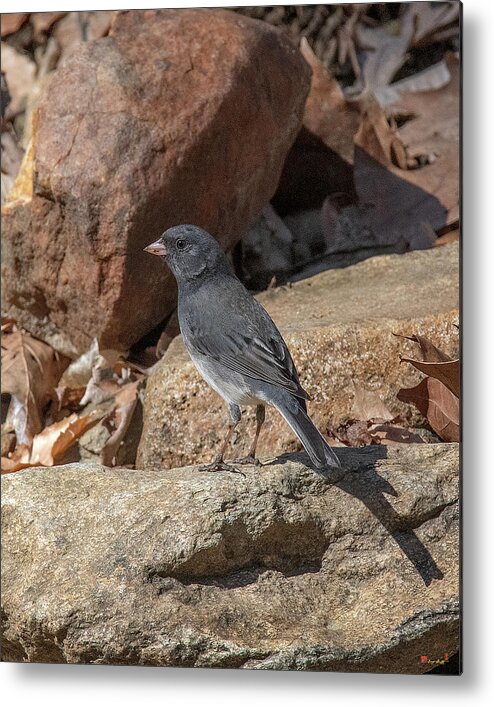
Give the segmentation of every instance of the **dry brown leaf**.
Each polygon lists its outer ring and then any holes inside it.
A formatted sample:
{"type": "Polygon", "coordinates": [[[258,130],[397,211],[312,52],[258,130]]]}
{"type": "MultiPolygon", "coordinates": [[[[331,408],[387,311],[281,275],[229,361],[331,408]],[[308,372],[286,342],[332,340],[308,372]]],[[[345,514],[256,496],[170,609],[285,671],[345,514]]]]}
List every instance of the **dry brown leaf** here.
{"type": "Polygon", "coordinates": [[[112,432],[101,452],[101,463],[107,466],[111,466],[115,464],[116,455],[127,430],[132,419],[137,402],[139,389],[142,381],[138,380],[125,385],[115,397],[115,407],[111,414],[104,422],[105,426],[112,432]]]}
{"type": "Polygon", "coordinates": [[[431,427],[441,439],[447,442],[460,442],[460,415],[459,400],[448,388],[435,378],[427,377],[416,386],[412,388],[400,389],[396,395],[401,402],[414,404],[427,419],[431,427]]]}
{"type": "Polygon", "coordinates": [[[449,83],[451,79],[451,75],[445,60],[441,61],[421,71],[411,75],[392,84],[373,91],[380,105],[385,108],[391,105],[399,100],[402,93],[409,93],[438,90],[449,83]]]}
{"type": "Polygon", "coordinates": [[[370,426],[369,431],[374,438],[379,438],[382,444],[407,443],[424,443],[424,439],[418,434],[405,427],[395,424],[385,423],[383,424],[375,424],[370,426]]]}
{"type": "Polygon", "coordinates": [[[96,404],[101,404],[101,403],[111,399],[117,395],[121,388],[117,382],[112,377],[108,378],[102,378],[97,374],[103,372],[99,369],[95,369],[95,374],[88,383],[84,394],[79,403],[83,406],[91,403],[96,404]]]}
{"type": "Polygon", "coordinates": [[[80,417],[75,413],[47,427],[39,434],[35,436],[31,449],[25,445],[19,445],[10,457],[2,457],[1,463],[2,467],[2,473],[11,473],[28,467],[39,466],[52,466],[62,461],[68,449],[78,440],[80,436],[100,419],[101,413],[96,412],[80,417]]]}
{"type": "Polygon", "coordinates": [[[354,139],[355,146],[362,149],[372,158],[387,168],[392,164],[399,167],[403,170],[407,170],[407,157],[405,149],[396,133],[390,126],[383,109],[374,97],[367,95],[361,102],[361,117],[359,127],[354,139]]]}
{"type": "Polygon", "coordinates": [[[393,333],[394,336],[412,341],[418,344],[420,348],[423,360],[426,362],[446,362],[451,360],[450,356],[449,356],[440,350],[427,338],[417,334],[410,336],[393,333]]]}
{"type": "Polygon", "coordinates": [[[68,417],[54,423],[45,429],[34,438],[31,456],[31,461],[38,463],[44,466],[51,466],[62,460],[66,452],[77,440],[84,432],[97,422],[100,417],[99,413],[95,413],[80,417],[75,412],[68,417]]]}
{"type": "Polygon", "coordinates": [[[403,94],[399,101],[393,105],[393,114],[411,117],[403,126],[395,130],[391,128],[382,109],[375,100],[368,99],[363,111],[361,125],[355,137],[354,179],[359,202],[364,210],[364,222],[382,245],[402,244],[409,249],[432,247],[435,242],[435,232],[457,221],[459,204],[459,64],[453,54],[446,57],[451,76],[450,82],[439,90],[403,94]]]}
{"type": "Polygon", "coordinates": [[[418,170],[406,169],[408,158],[405,148],[398,134],[389,125],[382,110],[376,101],[370,101],[363,113],[360,127],[355,137],[355,156],[354,173],[355,185],[359,201],[365,211],[365,222],[379,241],[386,245],[396,243],[402,240],[409,244],[425,222],[437,229],[444,225],[448,218],[448,211],[434,194],[428,193],[416,184],[418,170]]]}
{"type": "Polygon", "coordinates": [[[392,420],[394,416],[380,398],[377,392],[364,389],[362,386],[354,385],[354,398],[351,412],[353,419],[366,421],[378,419],[386,422],[392,420]]]}
{"type": "Polygon", "coordinates": [[[65,409],[76,411],[80,406],[81,399],[83,398],[85,391],[84,387],[69,388],[62,385],[56,386],[55,392],[58,404],[58,411],[65,409]]]}
{"type": "Polygon", "coordinates": [[[411,363],[414,367],[427,375],[437,379],[443,383],[458,399],[460,395],[460,364],[459,359],[452,359],[446,354],[440,350],[428,339],[419,335],[408,336],[396,334],[394,335],[398,337],[413,341],[419,345],[422,355],[423,361],[419,361],[408,357],[401,357],[401,361],[411,363]]]}
{"type": "Polygon", "coordinates": [[[402,357],[400,361],[410,363],[416,368],[427,375],[433,377],[443,383],[458,399],[460,395],[460,364],[459,359],[449,361],[435,362],[418,361],[413,359],[402,357]]]}
{"type": "Polygon", "coordinates": [[[16,331],[1,337],[1,357],[2,363],[1,380],[2,392],[11,395],[11,420],[15,430],[18,442],[30,446],[34,436],[42,430],[42,411],[47,402],[56,399],[55,389],[65,368],[69,363],[69,359],[55,351],[50,346],[22,331],[16,331]]]}
{"type": "Polygon", "coordinates": [[[15,472],[33,466],[40,466],[40,464],[32,463],[30,461],[30,449],[25,445],[17,445],[17,447],[13,453],[6,457],[1,457],[1,472],[2,474],[15,472]]]}
{"type": "Polygon", "coordinates": [[[374,91],[389,84],[406,59],[406,55],[414,34],[414,4],[410,2],[399,22],[398,32],[392,31],[396,26],[367,27],[362,24],[358,25],[356,29],[358,43],[362,50],[359,55],[361,60],[364,89],[374,91]]]}
{"type": "Polygon", "coordinates": [[[399,423],[399,419],[397,417],[393,422],[379,423],[375,423],[363,420],[348,420],[336,427],[329,426],[328,433],[332,439],[331,444],[336,442],[350,447],[359,447],[379,444],[416,443],[424,443],[424,439],[419,435],[409,428],[399,423]]]}
{"type": "Polygon", "coordinates": [[[368,429],[368,424],[366,421],[356,420],[349,420],[335,428],[330,426],[328,430],[330,436],[346,446],[355,447],[367,446],[376,443],[375,439],[373,438],[368,429]]]}
{"type": "Polygon", "coordinates": [[[379,95],[391,82],[408,57],[408,52],[411,48],[421,46],[450,37],[459,36],[459,2],[453,2],[411,2],[406,4],[405,10],[399,20],[377,27],[369,27],[359,23],[356,28],[356,36],[361,49],[359,56],[362,67],[363,88],[379,95]]]}
{"type": "Polygon", "coordinates": [[[460,238],[460,232],[459,228],[449,231],[438,237],[434,245],[436,247],[446,245],[450,243],[458,242],[460,238]]]}
{"type": "Polygon", "coordinates": [[[398,129],[397,134],[407,149],[407,153],[410,157],[421,156],[433,156],[432,161],[407,173],[407,179],[416,186],[435,197],[447,211],[445,225],[457,220],[459,216],[459,127],[460,105],[459,93],[460,79],[460,69],[459,60],[455,55],[450,53],[445,58],[451,77],[449,83],[438,90],[424,91],[412,93],[403,93],[398,101],[392,105],[392,112],[396,115],[410,115],[414,117],[406,122],[398,129]]]}

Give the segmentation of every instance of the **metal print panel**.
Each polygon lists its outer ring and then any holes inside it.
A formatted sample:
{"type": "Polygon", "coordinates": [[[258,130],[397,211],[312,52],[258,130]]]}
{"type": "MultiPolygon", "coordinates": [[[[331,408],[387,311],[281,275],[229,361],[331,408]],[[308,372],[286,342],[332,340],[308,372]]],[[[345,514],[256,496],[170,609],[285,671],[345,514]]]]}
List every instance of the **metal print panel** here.
{"type": "Polygon", "coordinates": [[[2,15],[2,608],[4,661],[455,675],[460,674],[459,456],[460,438],[460,165],[461,5],[454,1],[197,9],[24,13],[2,15]]]}

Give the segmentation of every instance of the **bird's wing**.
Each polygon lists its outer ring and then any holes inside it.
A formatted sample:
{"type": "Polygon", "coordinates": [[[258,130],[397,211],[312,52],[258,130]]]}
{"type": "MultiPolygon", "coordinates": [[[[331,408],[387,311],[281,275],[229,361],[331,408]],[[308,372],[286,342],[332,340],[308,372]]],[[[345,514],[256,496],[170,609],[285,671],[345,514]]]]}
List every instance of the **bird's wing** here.
{"type": "Polygon", "coordinates": [[[293,361],[287,348],[281,336],[276,329],[274,335],[260,337],[246,331],[212,332],[201,331],[199,327],[191,327],[189,343],[199,353],[212,358],[233,371],[251,378],[257,379],[284,388],[297,397],[307,400],[311,399],[307,392],[301,387],[293,361]]]}

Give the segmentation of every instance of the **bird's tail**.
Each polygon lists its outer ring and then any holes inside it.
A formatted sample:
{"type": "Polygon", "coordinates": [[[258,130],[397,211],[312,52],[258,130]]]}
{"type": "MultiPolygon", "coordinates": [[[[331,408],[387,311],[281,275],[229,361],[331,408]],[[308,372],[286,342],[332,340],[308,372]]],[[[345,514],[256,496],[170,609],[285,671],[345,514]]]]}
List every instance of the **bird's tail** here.
{"type": "Polygon", "coordinates": [[[333,467],[340,468],[341,466],[339,459],[312,422],[307,413],[299,402],[295,405],[290,401],[293,404],[275,404],[278,410],[301,442],[314,465],[319,469],[323,469],[327,467],[333,467]]]}

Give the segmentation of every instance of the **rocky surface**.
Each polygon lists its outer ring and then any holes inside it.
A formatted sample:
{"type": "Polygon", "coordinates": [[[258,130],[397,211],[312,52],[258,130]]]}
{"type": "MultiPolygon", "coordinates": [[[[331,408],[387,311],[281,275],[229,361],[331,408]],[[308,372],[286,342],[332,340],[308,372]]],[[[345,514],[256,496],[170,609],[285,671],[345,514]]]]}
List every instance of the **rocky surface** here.
{"type": "MultiPolygon", "coordinates": [[[[402,255],[379,256],[345,269],[327,271],[291,286],[266,291],[258,297],[279,327],[296,362],[303,385],[315,399],[309,403],[309,410],[316,424],[324,431],[329,423],[338,424],[351,414],[354,384],[376,391],[391,411],[396,414],[410,410],[395,398],[399,388],[415,385],[422,376],[410,366],[400,363],[400,354],[415,353],[412,343],[396,337],[394,333],[409,335],[416,333],[427,337],[447,353],[455,355],[458,345],[458,332],[454,325],[458,320],[458,244],[452,244],[444,247],[402,255]]],[[[155,465],[172,467],[209,460],[214,454],[225,432],[227,413],[226,405],[207,385],[195,370],[179,338],[174,340],[148,380],[144,409],[144,426],[136,464],[144,469],[155,465]]],[[[275,410],[268,410],[258,449],[261,458],[301,448],[290,430],[275,410]]],[[[230,456],[237,457],[246,454],[255,428],[254,412],[248,408],[234,436],[230,456]]]]}
{"type": "Polygon", "coordinates": [[[286,456],[263,468],[245,467],[244,474],[202,473],[193,467],[163,472],[105,468],[94,464],[28,470],[2,477],[2,591],[3,657],[4,661],[67,662],[420,673],[426,669],[419,656],[435,660],[458,650],[458,445],[438,444],[339,450],[344,469],[338,483],[330,483],[303,465],[303,455],[286,456]]]}
{"type": "Polygon", "coordinates": [[[160,262],[141,251],[166,228],[180,222],[193,222],[211,231],[226,249],[232,247],[274,193],[286,154],[297,133],[310,83],[310,70],[298,51],[284,35],[268,25],[222,10],[180,10],[120,12],[114,17],[110,36],[79,45],[78,51],[65,58],[54,73],[34,118],[32,140],[17,182],[4,208],[2,275],[4,309],[22,326],[71,357],[86,350],[95,335],[104,347],[125,350],[172,312],[175,300],[175,284],[160,262]]]}

